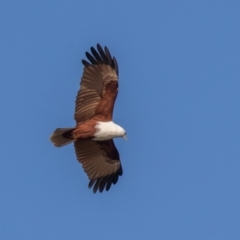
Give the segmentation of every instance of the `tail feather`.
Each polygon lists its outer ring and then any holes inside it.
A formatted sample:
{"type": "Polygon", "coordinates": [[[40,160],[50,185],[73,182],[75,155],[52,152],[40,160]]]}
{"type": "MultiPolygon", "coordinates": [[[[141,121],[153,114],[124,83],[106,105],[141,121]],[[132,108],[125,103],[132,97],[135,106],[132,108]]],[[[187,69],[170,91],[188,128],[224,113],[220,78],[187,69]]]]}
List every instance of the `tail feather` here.
{"type": "Polygon", "coordinates": [[[51,142],[57,147],[61,147],[66,145],[74,141],[74,140],[71,136],[72,131],[76,128],[57,128],[50,137],[51,142]]]}

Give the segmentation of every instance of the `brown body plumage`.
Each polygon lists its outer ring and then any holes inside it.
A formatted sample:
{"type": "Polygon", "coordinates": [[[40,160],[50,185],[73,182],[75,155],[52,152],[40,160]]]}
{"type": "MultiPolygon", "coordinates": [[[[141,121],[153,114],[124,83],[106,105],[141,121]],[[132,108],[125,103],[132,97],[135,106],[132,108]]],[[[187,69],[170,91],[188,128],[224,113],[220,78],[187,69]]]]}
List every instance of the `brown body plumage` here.
{"type": "Polygon", "coordinates": [[[118,177],[122,175],[122,169],[118,151],[115,146],[111,136],[118,137],[125,137],[125,130],[112,122],[113,109],[118,90],[118,66],[115,57],[112,57],[107,47],[103,48],[97,43],[97,50],[91,47],[91,53],[85,52],[89,62],[82,60],[84,67],[83,75],[81,79],[80,88],[77,95],[75,111],[74,117],[76,121],[76,128],[57,128],[50,138],[53,143],[56,147],[61,147],[73,141],[77,158],[82,165],[84,170],[89,178],[89,189],[94,185],[93,190],[95,193],[98,189],[101,193],[104,189],[109,190],[112,184],[114,184],[118,181],[118,177]]]}

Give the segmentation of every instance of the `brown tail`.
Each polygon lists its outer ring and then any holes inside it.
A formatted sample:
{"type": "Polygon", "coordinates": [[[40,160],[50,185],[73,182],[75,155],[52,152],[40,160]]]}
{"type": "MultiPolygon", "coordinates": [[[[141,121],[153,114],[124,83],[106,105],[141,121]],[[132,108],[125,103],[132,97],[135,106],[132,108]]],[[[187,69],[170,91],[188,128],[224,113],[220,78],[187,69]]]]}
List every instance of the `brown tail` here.
{"type": "Polygon", "coordinates": [[[61,147],[66,145],[74,141],[71,134],[72,132],[75,128],[57,128],[50,137],[51,142],[57,147],[61,147]]]}

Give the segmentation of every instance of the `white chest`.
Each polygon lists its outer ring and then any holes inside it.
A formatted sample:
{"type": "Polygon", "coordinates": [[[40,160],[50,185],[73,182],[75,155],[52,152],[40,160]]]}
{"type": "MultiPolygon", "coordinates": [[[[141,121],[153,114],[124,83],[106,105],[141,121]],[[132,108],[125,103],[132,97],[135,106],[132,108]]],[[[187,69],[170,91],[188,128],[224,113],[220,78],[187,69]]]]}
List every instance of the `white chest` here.
{"type": "Polygon", "coordinates": [[[99,121],[95,127],[96,129],[96,133],[94,134],[95,138],[93,138],[93,140],[98,141],[102,141],[112,139],[117,137],[121,137],[125,135],[125,131],[123,128],[111,121],[107,122],[101,122],[99,121]]]}

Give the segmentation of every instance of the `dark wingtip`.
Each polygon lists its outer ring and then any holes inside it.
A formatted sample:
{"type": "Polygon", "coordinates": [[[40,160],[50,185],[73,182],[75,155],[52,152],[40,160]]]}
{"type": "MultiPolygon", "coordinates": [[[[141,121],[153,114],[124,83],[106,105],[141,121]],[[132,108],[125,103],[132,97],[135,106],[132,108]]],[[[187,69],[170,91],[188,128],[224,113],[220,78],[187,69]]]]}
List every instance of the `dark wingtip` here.
{"type": "Polygon", "coordinates": [[[92,179],[89,181],[88,188],[91,188],[94,184],[96,181],[96,179],[92,179]]]}
{"type": "Polygon", "coordinates": [[[93,47],[90,48],[91,52],[92,53],[86,52],[86,56],[90,63],[88,61],[84,60],[82,60],[83,65],[86,67],[90,65],[103,64],[105,64],[110,65],[116,72],[118,76],[118,66],[116,58],[111,56],[109,49],[105,46],[103,51],[103,49],[99,43],[97,43],[96,48],[96,49],[93,47]]]}
{"type": "Polygon", "coordinates": [[[88,52],[84,53],[86,54],[86,56],[91,63],[93,64],[97,64],[98,63],[96,59],[88,52]]]}
{"type": "Polygon", "coordinates": [[[106,56],[108,60],[109,65],[113,67],[113,60],[111,55],[110,52],[106,46],[104,47],[106,48],[104,48],[106,56]]]}
{"type": "Polygon", "coordinates": [[[85,67],[90,66],[92,65],[87,61],[83,59],[82,62],[82,63],[85,67]]]}
{"type": "Polygon", "coordinates": [[[93,193],[96,193],[98,190],[101,194],[102,193],[104,189],[108,192],[111,187],[113,183],[115,185],[118,181],[120,175],[121,177],[122,173],[122,166],[118,171],[110,175],[104,177],[96,178],[98,179],[93,179],[89,181],[88,187],[91,188],[93,187],[93,193]]]}
{"type": "Polygon", "coordinates": [[[114,68],[115,68],[117,75],[119,75],[118,70],[118,65],[117,61],[115,57],[113,57],[114,68]]]}

